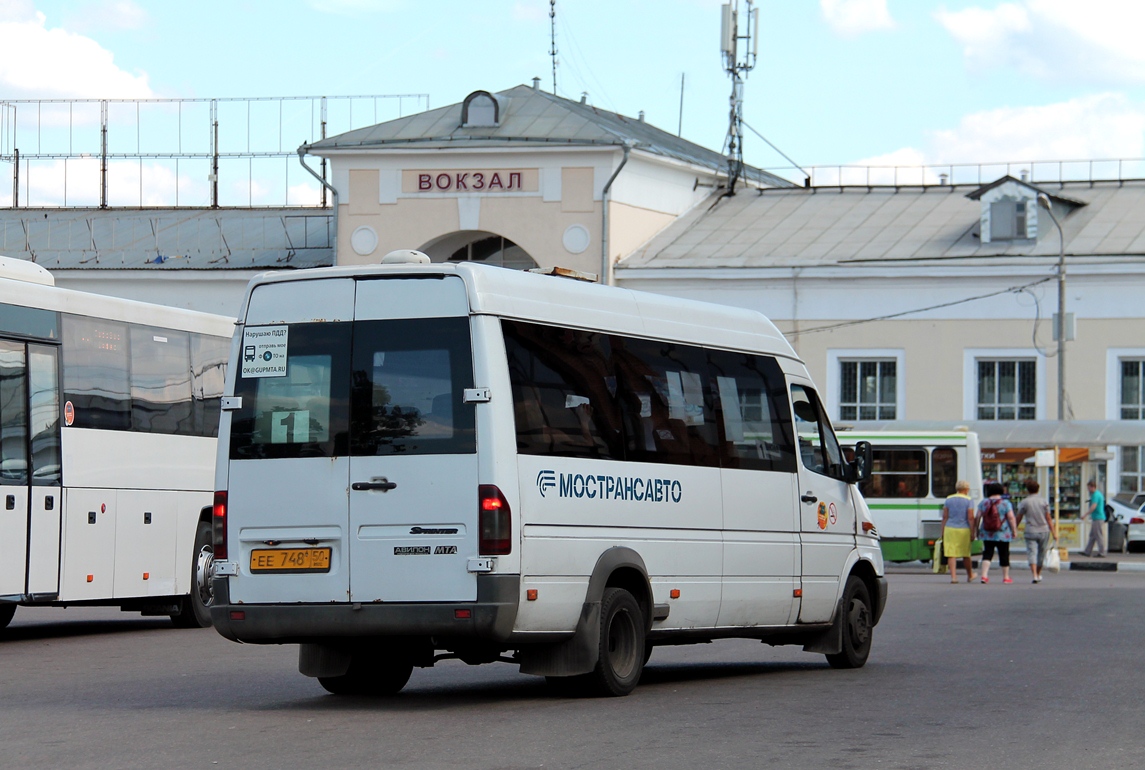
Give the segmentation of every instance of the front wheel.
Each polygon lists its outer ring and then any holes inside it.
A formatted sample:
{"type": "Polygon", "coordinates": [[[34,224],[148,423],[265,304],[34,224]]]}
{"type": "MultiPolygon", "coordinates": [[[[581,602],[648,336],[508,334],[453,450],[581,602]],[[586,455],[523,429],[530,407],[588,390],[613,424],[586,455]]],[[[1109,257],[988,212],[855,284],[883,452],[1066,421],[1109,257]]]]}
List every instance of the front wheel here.
{"type": "Polygon", "coordinates": [[[13,603],[0,604],[0,630],[6,628],[13,618],[17,605],[13,603]]]}
{"type": "Polygon", "coordinates": [[[858,577],[851,575],[847,581],[841,607],[842,615],[842,648],[839,653],[825,655],[830,667],[838,669],[850,669],[862,667],[866,662],[871,649],[873,626],[873,615],[869,593],[865,583],[858,577]]]}
{"type": "Polygon", "coordinates": [[[174,626],[181,628],[205,628],[211,626],[210,608],[213,603],[212,575],[213,561],[213,544],[211,526],[206,522],[199,522],[197,529],[191,565],[191,587],[189,595],[182,599],[180,613],[171,616],[174,626]]]}

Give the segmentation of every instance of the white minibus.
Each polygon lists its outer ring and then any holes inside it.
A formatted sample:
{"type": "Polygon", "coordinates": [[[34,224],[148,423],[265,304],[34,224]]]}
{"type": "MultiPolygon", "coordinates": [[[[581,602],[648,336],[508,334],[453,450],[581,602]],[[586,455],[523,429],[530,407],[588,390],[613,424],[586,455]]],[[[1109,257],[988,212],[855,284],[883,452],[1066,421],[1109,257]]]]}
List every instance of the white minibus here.
{"type": "Polygon", "coordinates": [[[219,408],[235,319],[59,288],[48,270],[30,262],[0,256],[0,629],[10,622],[19,606],[114,606],[148,615],[169,615],[177,626],[200,627],[210,624],[211,509],[219,408]]]}
{"type": "Polygon", "coordinates": [[[776,328],[759,313],[471,263],[432,265],[418,252],[401,252],[376,265],[266,274],[252,280],[241,310],[222,407],[214,516],[213,622],[223,636],[242,643],[300,644],[299,669],[333,693],[392,694],[404,687],[413,669],[452,657],[470,664],[507,661],[564,689],[623,696],[635,688],[652,647],[738,637],[801,646],[843,669],[864,665],[886,599],[886,585],[877,535],[856,485],[870,469],[870,445],[858,444],[856,462],[846,462],[803,364],[776,328]]]}

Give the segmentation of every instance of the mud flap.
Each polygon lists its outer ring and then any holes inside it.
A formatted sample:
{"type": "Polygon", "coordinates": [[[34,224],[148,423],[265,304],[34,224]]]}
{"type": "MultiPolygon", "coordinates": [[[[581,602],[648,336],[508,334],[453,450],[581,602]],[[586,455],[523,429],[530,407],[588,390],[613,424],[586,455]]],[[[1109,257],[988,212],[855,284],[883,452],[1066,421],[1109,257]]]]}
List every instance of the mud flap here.
{"type": "Polygon", "coordinates": [[[601,601],[585,603],[573,637],[565,641],[553,644],[528,645],[520,649],[520,671],[524,674],[544,676],[572,676],[590,673],[595,667],[599,659],[601,601]]]}
{"type": "Polygon", "coordinates": [[[804,652],[818,653],[828,655],[836,655],[842,651],[843,641],[843,631],[844,613],[842,607],[842,598],[840,598],[835,610],[833,620],[829,628],[811,638],[803,647],[804,652]]]}

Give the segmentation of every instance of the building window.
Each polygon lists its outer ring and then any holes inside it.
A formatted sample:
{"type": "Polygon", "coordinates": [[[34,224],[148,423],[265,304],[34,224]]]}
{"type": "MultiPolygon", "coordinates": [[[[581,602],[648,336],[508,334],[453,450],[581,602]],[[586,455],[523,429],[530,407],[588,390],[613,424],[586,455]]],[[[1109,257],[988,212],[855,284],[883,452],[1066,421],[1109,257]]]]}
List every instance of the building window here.
{"type": "Polygon", "coordinates": [[[1036,418],[1036,362],[1032,360],[977,360],[977,420],[1032,420],[1036,418]]]}
{"type": "Polygon", "coordinates": [[[893,360],[845,360],[840,362],[839,418],[843,420],[895,420],[896,415],[897,362],[893,360]]]}
{"type": "Polygon", "coordinates": [[[1027,201],[1001,200],[990,203],[990,235],[992,241],[1001,240],[1027,239],[1027,201]]]}
{"type": "Polygon", "coordinates": [[[526,251],[510,240],[494,235],[470,242],[456,250],[448,257],[449,262],[481,262],[511,269],[526,270],[537,267],[537,264],[526,251]]]}
{"type": "MultiPolygon", "coordinates": [[[[1120,364],[1120,418],[1124,420],[1140,420],[1145,418],[1145,360],[1121,359],[1120,364]]],[[[1120,473],[1118,491],[1135,493],[1145,491],[1145,447],[1137,446],[1120,446],[1120,473]]]]}

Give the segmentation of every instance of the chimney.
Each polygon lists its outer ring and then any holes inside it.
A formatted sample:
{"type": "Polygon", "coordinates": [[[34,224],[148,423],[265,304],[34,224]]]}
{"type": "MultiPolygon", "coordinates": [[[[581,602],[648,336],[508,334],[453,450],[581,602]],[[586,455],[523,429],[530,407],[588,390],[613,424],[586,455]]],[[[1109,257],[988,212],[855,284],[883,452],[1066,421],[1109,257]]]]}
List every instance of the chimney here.
{"type": "Polygon", "coordinates": [[[581,104],[586,104],[587,100],[588,92],[582,92],[582,93],[580,101],[581,104]]]}
{"type": "Polygon", "coordinates": [[[1022,182],[1028,182],[1029,173],[1027,169],[1022,169],[1020,172],[1020,178],[1022,182]]]}
{"type": "Polygon", "coordinates": [[[644,122],[645,120],[645,112],[641,109],[638,114],[638,118],[639,122],[644,122]]]}
{"type": "Polygon", "coordinates": [[[532,77],[532,88],[534,91],[539,90],[539,87],[541,79],[540,77],[532,77]]]}
{"type": "Polygon", "coordinates": [[[939,176],[940,181],[940,185],[946,186],[948,182],[948,173],[940,173],[939,176]]]}

